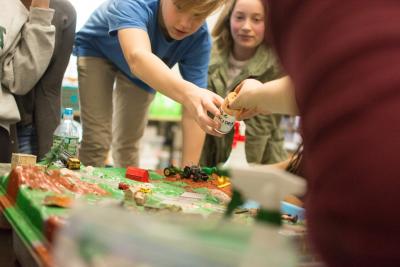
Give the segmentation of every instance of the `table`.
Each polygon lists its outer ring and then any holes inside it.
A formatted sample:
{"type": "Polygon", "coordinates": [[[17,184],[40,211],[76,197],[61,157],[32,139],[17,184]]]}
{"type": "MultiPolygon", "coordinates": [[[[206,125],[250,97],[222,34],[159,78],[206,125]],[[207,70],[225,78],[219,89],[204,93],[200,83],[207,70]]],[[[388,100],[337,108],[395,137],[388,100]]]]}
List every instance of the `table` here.
{"type": "MultiPolygon", "coordinates": [[[[24,267],[47,267],[52,265],[49,256],[49,251],[47,243],[42,241],[39,237],[35,237],[35,233],[31,233],[27,234],[26,232],[20,230],[23,228],[24,221],[21,216],[21,220],[18,220],[18,224],[12,224],[12,237],[13,249],[16,258],[20,264],[24,267]],[[29,237],[26,235],[32,235],[29,237]]],[[[322,267],[321,263],[313,262],[308,263],[303,263],[298,267],[322,267]]],[[[5,199],[0,196],[0,203],[3,208],[10,205],[5,199]]],[[[0,173],[3,173],[9,169],[9,166],[0,165],[0,173]]],[[[19,214],[14,214],[15,216],[19,214]]]]}
{"type": "MultiPolygon", "coordinates": [[[[40,258],[37,252],[33,250],[31,246],[25,241],[23,239],[17,228],[13,227],[9,222],[5,216],[3,212],[6,205],[8,205],[6,200],[0,195],[0,221],[1,241],[0,246],[2,250],[3,257],[3,262],[1,262],[3,267],[13,266],[34,267],[44,267],[46,266],[40,258]]],[[[10,164],[4,164],[0,163],[0,176],[3,176],[4,174],[9,172],[11,167],[10,164]]]]}

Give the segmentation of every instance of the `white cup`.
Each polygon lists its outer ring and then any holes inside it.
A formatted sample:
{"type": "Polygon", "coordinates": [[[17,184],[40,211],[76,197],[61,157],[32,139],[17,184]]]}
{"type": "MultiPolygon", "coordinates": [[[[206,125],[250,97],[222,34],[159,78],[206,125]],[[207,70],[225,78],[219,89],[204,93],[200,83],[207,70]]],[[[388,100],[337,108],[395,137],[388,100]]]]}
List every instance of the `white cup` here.
{"type": "Polygon", "coordinates": [[[221,114],[221,115],[215,117],[215,120],[220,122],[220,126],[219,129],[215,129],[218,133],[222,134],[226,134],[230,132],[232,129],[236,120],[236,117],[228,114],[221,108],[220,110],[221,114]]]}

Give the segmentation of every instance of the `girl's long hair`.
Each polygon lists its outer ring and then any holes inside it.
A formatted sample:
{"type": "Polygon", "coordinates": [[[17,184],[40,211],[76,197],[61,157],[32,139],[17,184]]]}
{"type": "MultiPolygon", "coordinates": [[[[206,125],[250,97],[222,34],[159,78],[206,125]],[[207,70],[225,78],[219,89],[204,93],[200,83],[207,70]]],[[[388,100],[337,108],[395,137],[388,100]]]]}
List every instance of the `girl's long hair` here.
{"type": "MultiPolygon", "coordinates": [[[[230,51],[233,47],[233,39],[231,34],[230,25],[230,19],[234,8],[238,0],[228,0],[220,14],[214,27],[211,34],[214,39],[214,44],[219,51],[230,51]]],[[[269,14],[265,13],[265,29],[266,29],[264,41],[266,45],[270,44],[268,28],[267,18],[269,14]]],[[[265,7],[266,4],[263,0],[262,3],[265,7]]],[[[266,7],[265,10],[269,10],[266,7]]]]}

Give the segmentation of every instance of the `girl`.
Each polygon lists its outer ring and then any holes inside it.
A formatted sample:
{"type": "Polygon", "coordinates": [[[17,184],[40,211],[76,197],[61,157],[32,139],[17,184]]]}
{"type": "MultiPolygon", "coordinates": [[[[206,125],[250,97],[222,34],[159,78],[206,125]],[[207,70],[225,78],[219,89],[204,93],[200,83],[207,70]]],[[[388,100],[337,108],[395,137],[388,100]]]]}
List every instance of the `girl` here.
{"type": "MultiPolygon", "coordinates": [[[[282,75],[278,62],[269,44],[263,44],[265,25],[264,7],[261,0],[236,0],[227,5],[221,14],[212,33],[215,39],[211,63],[209,67],[209,89],[223,97],[241,81],[250,77],[264,82],[276,79],[282,75]]],[[[279,127],[281,117],[277,115],[259,115],[250,119],[245,120],[246,126],[246,155],[248,162],[264,164],[279,162],[286,159],[287,155],[283,147],[283,135],[279,127]]],[[[219,163],[226,161],[230,153],[233,139],[233,131],[222,138],[216,138],[207,134],[200,164],[208,166],[214,166],[219,163]]]]}

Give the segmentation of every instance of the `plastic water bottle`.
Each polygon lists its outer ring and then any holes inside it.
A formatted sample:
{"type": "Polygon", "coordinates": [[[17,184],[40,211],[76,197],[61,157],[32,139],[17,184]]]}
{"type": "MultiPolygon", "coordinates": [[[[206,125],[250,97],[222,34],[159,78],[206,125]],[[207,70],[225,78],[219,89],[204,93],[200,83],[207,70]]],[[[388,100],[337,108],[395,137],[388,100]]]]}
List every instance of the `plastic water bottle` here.
{"type": "Polygon", "coordinates": [[[79,143],[81,143],[82,139],[83,132],[81,123],[77,122],[79,121],[74,120],[72,121],[76,128],[77,128],[78,132],[79,139],[79,143]]]}
{"type": "Polygon", "coordinates": [[[227,160],[223,165],[222,167],[228,169],[232,166],[240,166],[244,167],[249,165],[247,161],[245,150],[245,123],[242,121],[236,121],[234,125],[234,131],[235,129],[234,137],[232,145],[232,149],[230,154],[227,160]]]}
{"type": "Polygon", "coordinates": [[[60,145],[73,156],[77,157],[78,148],[79,140],[79,130],[77,126],[73,120],[73,108],[65,108],[63,113],[63,117],[61,122],[54,132],[53,139],[53,147],[60,146],[60,145]]]}

